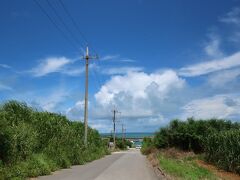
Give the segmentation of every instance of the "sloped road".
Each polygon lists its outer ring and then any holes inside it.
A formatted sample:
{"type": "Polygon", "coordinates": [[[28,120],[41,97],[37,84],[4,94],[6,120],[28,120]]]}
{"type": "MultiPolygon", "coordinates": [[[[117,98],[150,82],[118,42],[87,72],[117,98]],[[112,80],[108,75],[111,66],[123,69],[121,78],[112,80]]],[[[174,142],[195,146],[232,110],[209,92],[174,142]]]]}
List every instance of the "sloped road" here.
{"type": "Polygon", "coordinates": [[[74,166],[70,169],[66,169],[56,172],[49,176],[44,176],[37,178],[40,180],[158,180],[159,178],[157,177],[148,163],[145,156],[141,155],[140,150],[131,150],[123,152],[118,152],[87,164],[79,166],[74,166]]]}

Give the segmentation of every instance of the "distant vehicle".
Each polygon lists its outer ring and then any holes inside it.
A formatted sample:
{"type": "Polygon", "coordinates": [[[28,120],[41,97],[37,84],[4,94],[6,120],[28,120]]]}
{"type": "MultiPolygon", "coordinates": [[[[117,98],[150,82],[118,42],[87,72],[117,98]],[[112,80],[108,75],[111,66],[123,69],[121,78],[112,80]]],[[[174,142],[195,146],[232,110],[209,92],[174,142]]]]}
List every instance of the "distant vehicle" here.
{"type": "Polygon", "coordinates": [[[109,148],[110,148],[114,147],[114,143],[113,142],[109,142],[108,146],[109,144],[109,148]]]}
{"type": "Polygon", "coordinates": [[[137,145],[136,148],[137,149],[141,149],[141,145],[137,145]]]}

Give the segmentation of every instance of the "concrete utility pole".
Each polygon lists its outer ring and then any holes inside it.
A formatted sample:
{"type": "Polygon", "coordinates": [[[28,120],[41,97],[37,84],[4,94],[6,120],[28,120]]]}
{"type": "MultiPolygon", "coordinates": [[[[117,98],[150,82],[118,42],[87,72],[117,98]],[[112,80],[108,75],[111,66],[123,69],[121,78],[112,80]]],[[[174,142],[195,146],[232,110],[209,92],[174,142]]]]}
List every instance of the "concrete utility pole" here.
{"type": "Polygon", "coordinates": [[[124,128],[124,139],[126,139],[126,128],[124,128]]]}
{"type": "Polygon", "coordinates": [[[89,51],[87,46],[86,48],[86,55],[84,57],[86,64],[85,62],[86,67],[85,72],[86,73],[85,80],[85,99],[84,114],[84,124],[85,128],[84,135],[84,145],[87,146],[87,141],[88,125],[88,71],[89,59],[97,59],[97,56],[93,57],[89,56],[89,51]]]}
{"type": "Polygon", "coordinates": [[[116,146],[116,113],[121,113],[114,108],[112,111],[113,113],[113,134],[114,138],[113,136],[114,142],[114,150],[116,146]]]}
{"type": "Polygon", "coordinates": [[[124,143],[124,124],[122,124],[122,143],[124,143]]]}

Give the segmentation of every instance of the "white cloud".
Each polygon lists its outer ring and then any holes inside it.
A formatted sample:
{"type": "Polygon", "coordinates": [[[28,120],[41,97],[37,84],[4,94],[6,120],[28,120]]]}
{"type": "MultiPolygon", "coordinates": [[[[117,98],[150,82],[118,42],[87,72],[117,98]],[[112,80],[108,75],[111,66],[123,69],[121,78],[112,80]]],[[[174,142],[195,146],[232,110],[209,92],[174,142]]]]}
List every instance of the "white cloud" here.
{"type": "Polygon", "coordinates": [[[137,62],[133,59],[125,58],[118,60],[121,62],[125,62],[128,63],[126,62],[130,63],[137,62]]]}
{"type": "Polygon", "coordinates": [[[37,77],[44,76],[50,73],[59,72],[63,70],[63,67],[72,62],[71,61],[71,60],[64,57],[52,57],[42,60],[40,64],[36,67],[31,70],[32,74],[37,77]]]}
{"type": "Polygon", "coordinates": [[[113,129],[112,125],[112,121],[109,119],[110,120],[103,119],[99,119],[101,120],[93,120],[95,121],[91,120],[89,121],[89,125],[93,128],[98,130],[99,131],[103,133],[110,132],[111,132],[112,128],[113,129]]]}
{"type": "Polygon", "coordinates": [[[220,44],[221,42],[219,36],[215,35],[217,34],[212,33],[210,34],[209,35],[210,41],[208,42],[204,48],[205,51],[208,56],[214,58],[218,58],[223,56],[224,55],[222,51],[220,49],[220,44]]]}
{"type": "MultiPolygon", "coordinates": [[[[83,65],[82,67],[74,68],[68,68],[64,69],[61,73],[71,76],[77,76],[84,73],[85,72],[85,68],[83,65]]],[[[90,66],[89,67],[90,69],[90,66]]]]}
{"type": "MultiPolygon", "coordinates": [[[[165,70],[149,74],[142,72],[131,72],[121,75],[113,75],[101,88],[95,95],[95,102],[92,98],[91,106],[89,108],[89,120],[92,126],[102,131],[109,132],[111,128],[112,110],[114,106],[122,113],[117,116],[117,120],[126,120],[129,130],[133,131],[140,127],[143,127],[150,132],[153,126],[159,127],[170,120],[163,118],[165,114],[174,114],[179,107],[179,92],[185,89],[185,81],[177,76],[176,72],[169,70],[165,70]]],[[[79,101],[67,110],[66,114],[70,119],[75,120],[83,119],[84,108],[84,101],[79,101]]]]}
{"type": "MultiPolygon", "coordinates": [[[[77,101],[74,106],[71,107],[67,109],[66,114],[69,119],[76,120],[82,120],[84,115],[83,112],[84,114],[84,109],[85,101],[83,100],[79,101],[77,101]]],[[[91,108],[90,103],[89,101],[88,104],[88,108],[91,108]]]]}
{"type": "Polygon", "coordinates": [[[105,61],[109,60],[116,59],[120,57],[120,55],[106,55],[102,57],[99,59],[105,61]]]}
{"type": "Polygon", "coordinates": [[[239,30],[240,26],[240,8],[238,7],[236,7],[234,8],[224,16],[220,17],[219,20],[219,21],[224,23],[228,25],[234,25],[231,28],[229,36],[227,39],[230,43],[231,42],[239,44],[240,40],[240,34],[239,30]]]}
{"type": "Polygon", "coordinates": [[[128,63],[126,62],[130,63],[135,62],[135,60],[128,58],[123,58],[119,55],[106,55],[100,58],[100,60],[104,61],[115,60],[117,62],[125,62],[128,63]]]}
{"type": "Polygon", "coordinates": [[[6,64],[0,64],[0,67],[7,69],[10,69],[12,67],[6,64]]]}
{"type": "Polygon", "coordinates": [[[226,86],[227,83],[230,83],[236,81],[237,79],[240,75],[240,68],[235,68],[237,69],[226,70],[220,71],[213,74],[208,77],[208,84],[212,86],[213,87],[221,87],[226,86]]]}
{"type": "Polygon", "coordinates": [[[178,73],[179,73],[179,75],[187,77],[191,77],[198,76],[211,73],[217,71],[223,70],[235,67],[240,66],[240,52],[237,52],[233,54],[232,55],[210,61],[200,63],[181,68],[178,73]]]}
{"type": "Polygon", "coordinates": [[[144,124],[148,126],[155,126],[159,127],[161,125],[166,124],[166,120],[160,113],[159,115],[151,117],[143,118],[138,119],[138,123],[139,123],[144,126],[144,124]]]}
{"type": "Polygon", "coordinates": [[[13,89],[11,87],[0,83],[0,91],[9,90],[7,91],[12,91],[13,89]]]}
{"type": "MultiPolygon", "coordinates": [[[[79,67],[74,64],[79,59],[71,59],[64,57],[50,57],[40,61],[40,62],[37,66],[33,68],[29,71],[27,71],[31,73],[36,77],[40,77],[45,76],[51,73],[59,73],[71,76],[77,76],[83,73],[84,73],[85,69],[84,62],[81,67],[80,65],[79,67]]],[[[90,63],[89,68],[95,68],[95,66],[91,64],[90,63]]]]}
{"type": "MultiPolygon", "coordinates": [[[[238,51],[234,53],[229,55],[225,55],[221,49],[220,50],[221,38],[222,37],[218,36],[214,31],[207,35],[210,39],[210,41],[205,45],[204,50],[207,56],[207,58],[211,58],[213,60],[205,61],[200,63],[187,66],[182,68],[178,71],[179,75],[186,77],[191,77],[203,75],[208,74],[214,72],[225,70],[233,68],[240,66],[240,51],[238,51]]],[[[239,7],[235,7],[229,12],[224,16],[219,19],[219,21],[229,24],[239,25],[238,27],[240,26],[240,9],[239,7]]],[[[231,33],[230,37],[231,41],[239,42],[239,28],[234,28],[232,30],[231,28],[231,33]]]]}
{"type": "Polygon", "coordinates": [[[119,108],[122,113],[122,116],[128,118],[149,117],[153,115],[155,116],[155,110],[158,109],[158,114],[160,109],[157,106],[165,100],[169,98],[168,96],[171,91],[181,89],[185,87],[185,81],[177,76],[175,72],[171,70],[165,70],[165,71],[148,74],[143,72],[132,72],[122,75],[112,76],[110,80],[101,87],[100,91],[95,94],[96,101],[99,108],[94,108],[99,112],[94,112],[99,116],[105,116],[110,113],[108,111],[115,105],[119,108]]]}
{"type": "Polygon", "coordinates": [[[236,7],[234,8],[224,16],[219,19],[220,21],[226,23],[231,24],[240,25],[240,8],[238,7],[236,7]]]}
{"type": "Polygon", "coordinates": [[[69,94],[65,89],[59,88],[57,88],[48,93],[48,95],[44,96],[40,96],[32,95],[34,96],[33,98],[36,104],[37,104],[44,110],[51,112],[58,112],[59,105],[66,100],[69,94]]]}
{"type": "Polygon", "coordinates": [[[189,117],[193,117],[198,119],[201,118],[205,119],[212,118],[235,118],[240,116],[240,97],[236,95],[226,94],[228,95],[217,95],[212,97],[195,100],[192,101],[183,107],[184,112],[183,113],[182,118],[185,119],[189,117]]]}
{"type": "Polygon", "coordinates": [[[143,68],[139,67],[122,67],[118,68],[114,68],[102,69],[102,73],[105,74],[110,75],[125,74],[132,72],[138,72],[143,70],[143,68]]]}

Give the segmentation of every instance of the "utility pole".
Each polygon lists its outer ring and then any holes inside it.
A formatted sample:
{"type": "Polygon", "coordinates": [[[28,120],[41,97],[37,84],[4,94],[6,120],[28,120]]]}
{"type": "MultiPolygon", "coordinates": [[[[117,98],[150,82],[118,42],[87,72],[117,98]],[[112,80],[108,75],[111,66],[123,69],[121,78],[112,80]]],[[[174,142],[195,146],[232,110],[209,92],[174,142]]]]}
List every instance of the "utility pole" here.
{"type": "Polygon", "coordinates": [[[114,108],[112,111],[113,113],[113,132],[114,146],[114,150],[116,146],[116,113],[121,113],[114,108]]]}
{"type": "Polygon", "coordinates": [[[124,124],[122,124],[122,143],[124,143],[124,124]]]}
{"type": "Polygon", "coordinates": [[[124,128],[124,139],[126,139],[126,128],[124,128]]]}
{"type": "Polygon", "coordinates": [[[86,72],[85,79],[85,99],[84,114],[84,125],[85,129],[84,134],[84,145],[87,146],[87,141],[88,125],[88,71],[89,59],[97,59],[97,56],[93,57],[89,56],[89,51],[87,46],[86,48],[86,54],[83,59],[85,59],[85,67],[86,65],[85,74],[86,72]]]}

